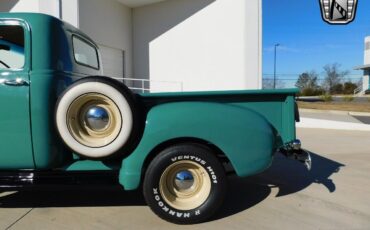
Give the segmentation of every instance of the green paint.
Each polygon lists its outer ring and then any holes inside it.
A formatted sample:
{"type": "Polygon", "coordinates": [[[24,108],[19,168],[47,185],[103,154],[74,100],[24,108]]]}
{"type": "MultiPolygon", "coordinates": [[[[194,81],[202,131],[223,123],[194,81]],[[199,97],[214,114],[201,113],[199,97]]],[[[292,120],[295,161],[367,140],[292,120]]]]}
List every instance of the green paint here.
{"type": "MultiPolygon", "coordinates": [[[[30,124],[29,101],[29,87],[27,86],[17,87],[0,84],[0,104],[1,108],[0,117],[0,125],[1,129],[0,134],[0,169],[22,169],[34,168],[34,165],[32,149],[30,124]]],[[[20,78],[28,81],[28,75],[27,71],[10,71],[8,72],[0,72],[0,79],[13,80],[20,78]]]]}
{"type": "MultiPolygon", "coordinates": [[[[17,164],[15,160],[4,161],[4,167],[20,168],[20,167],[28,169],[34,168],[41,169],[49,169],[67,164],[71,161],[72,157],[71,153],[65,150],[57,137],[54,122],[54,112],[55,104],[59,94],[70,84],[82,77],[90,75],[100,75],[101,72],[81,66],[75,63],[73,58],[71,36],[74,34],[81,36],[92,43],[95,44],[90,38],[77,29],[63,22],[58,19],[47,15],[31,13],[0,13],[0,23],[7,24],[11,20],[15,20],[21,23],[25,30],[26,54],[26,63],[23,69],[11,75],[6,78],[17,77],[21,72],[23,77],[30,81],[30,86],[17,89],[16,88],[9,89],[9,94],[18,95],[22,89],[24,99],[19,98],[18,101],[13,100],[9,100],[3,97],[0,100],[6,100],[11,104],[17,105],[23,108],[22,115],[15,115],[12,121],[7,122],[6,118],[0,120],[13,129],[10,133],[15,132],[22,129],[22,135],[13,136],[14,139],[19,139],[19,142],[24,143],[17,152],[24,152],[13,156],[23,163],[17,164]],[[31,136],[32,134],[33,156],[24,148],[31,145],[31,136]],[[31,164],[26,162],[27,156],[34,159],[31,164]],[[23,133],[29,133],[26,138],[23,133]],[[24,139],[28,140],[29,144],[26,144],[24,139]]],[[[11,151],[11,154],[15,153],[15,147],[9,147],[14,145],[14,141],[7,141],[10,145],[2,147],[7,151],[11,151]]],[[[2,76],[8,72],[13,72],[15,71],[0,70],[2,76]]],[[[1,95],[5,93],[1,88],[1,95]]]]}
{"type": "Polygon", "coordinates": [[[68,165],[64,168],[64,170],[69,171],[99,171],[116,170],[121,168],[121,166],[117,161],[115,162],[104,162],[100,161],[84,160],[79,160],[81,161],[76,161],[68,165]]]}
{"type": "MultiPolygon", "coordinates": [[[[0,104],[1,108],[0,117],[0,125],[1,129],[0,134],[0,169],[23,169],[34,168],[34,163],[32,150],[32,146],[30,124],[30,115],[29,111],[30,107],[30,94],[28,85],[20,86],[11,86],[4,84],[0,84],[0,104]]],[[[0,70],[0,80],[9,81],[21,79],[29,83],[29,73],[28,75],[30,59],[30,42],[29,29],[26,23],[18,20],[12,20],[10,21],[0,21],[0,25],[6,25],[10,23],[16,23],[24,28],[25,36],[25,65],[23,69],[15,70],[8,70],[6,69],[0,70]]]]}
{"type": "MultiPolygon", "coordinates": [[[[126,190],[136,189],[140,182],[142,167],[147,155],[159,144],[172,139],[191,137],[207,141],[215,145],[225,153],[231,162],[239,176],[248,176],[261,172],[271,165],[273,154],[278,142],[281,142],[276,134],[276,130],[289,131],[282,128],[284,111],[290,104],[278,97],[273,101],[264,100],[252,103],[248,102],[235,104],[231,103],[187,102],[181,102],[162,104],[155,107],[150,110],[147,116],[147,122],[143,137],[138,147],[128,158],[124,159],[120,175],[120,181],[126,190]],[[270,114],[270,121],[257,111],[262,111],[270,114]]],[[[294,139],[290,131],[282,136],[289,141],[294,139]]],[[[259,91],[260,97],[264,97],[263,91],[259,91]]]]}
{"type": "Polygon", "coordinates": [[[101,72],[76,64],[73,58],[71,36],[76,35],[81,36],[93,43],[87,36],[77,29],[51,16],[28,13],[0,13],[0,24],[6,24],[10,20],[15,20],[22,25],[25,31],[26,56],[24,69],[18,70],[0,70],[0,78],[9,80],[21,78],[30,82],[30,86],[11,87],[0,84],[0,102],[1,106],[0,123],[2,128],[0,132],[0,169],[61,169],[73,171],[120,170],[120,183],[128,190],[136,189],[142,177],[142,168],[145,160],[155,147],[164,142],[179,138],[195,138],[212,143],[225,153],[230,160],[239,176],[248,176],[261,172],[270,166],[274,151],[283,144],[295,139],[294,104],[295,89],[285,90],[261,90],[210,92],[167,93],[145,94],[137,95],[148,110],[144,133],[139,145],[127,158],[111,162],[91,161],[81,159],[65,148],[57,136],[54,123],[54,109],[57,98],[66,87],[82,77],[101,74],[101,72]]]}

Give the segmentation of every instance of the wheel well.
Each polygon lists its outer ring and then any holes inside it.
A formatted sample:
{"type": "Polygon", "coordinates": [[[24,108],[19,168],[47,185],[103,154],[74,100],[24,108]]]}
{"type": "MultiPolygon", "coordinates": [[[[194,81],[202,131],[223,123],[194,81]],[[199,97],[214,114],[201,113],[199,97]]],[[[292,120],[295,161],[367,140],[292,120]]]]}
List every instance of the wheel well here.
{"type": "Polygon", "coordinates": [[[222,150],[215,145],[207,141],[201,139],[195,138],[175,138],[177,139],[172,139],[164,142],[158,145],[152,150],[151,151],[145,160],[143,166],[142,170],[143,170],[142,174],[144,177],[147,168],[152,160],[163,150],[171,146],[189,143],[201,145],[206,147],[210,149],[214,152],[216,156],[219,160],[224,166],[226,172],[226,169],[225,164],[231,163],[230,162],[228,158],[222,150]]]}

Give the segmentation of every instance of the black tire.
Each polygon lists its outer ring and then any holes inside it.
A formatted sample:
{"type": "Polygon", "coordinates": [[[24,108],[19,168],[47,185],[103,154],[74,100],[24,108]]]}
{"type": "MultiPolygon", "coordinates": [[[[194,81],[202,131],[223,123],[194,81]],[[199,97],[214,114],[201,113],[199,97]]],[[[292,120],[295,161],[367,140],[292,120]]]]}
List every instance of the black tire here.
{"type": "Polygon", "coordinates": [[[115,80],[104,77],[86,77],[74,83],[65,90],[57,100],[55,112],[55,121],[57,130],[61,138],[67,147],[77,154],[85,158],[92,159],[104,159],[127,153],[132,150],[139,141],[143,126],[141,117],[140,106],[133,93],[123,84],[115,80]],[[98,108],[106,115],[104,119],[100,117],[100,125],[105,124],[107,126],[100,127],[91,125],[87,120],[87,115],[91,110],[98,108]]]}
{"type": "MultiPolygon", "coordinates": [[[[193,224],[203,222],[212,216],[218,209],[221,205],[226,194],[227,186],[227,180],[223,166],[215,155],[213,151],[205,146],[196,144],[182,144],[170,147],[159,153],[151,162],[145,174],[143,186],[143,192],[147,203],[156,215],[167,221],[178,224],[193,224]],[[190,171],[194,180],[190,188],[182,194],[181,190],[175,187],[178,185],[170,180],[176,181],[173,173],[179,176],[179,171],[184,172],[184,168],[188,168],[192,170],[193,164],[196,169],[200,166],[199,171],[190,171]],[[202,175],[201,179],[196,180],[197,176],[193,174],[202,175]],[[209,190],[208,182],[207,177],[211,181],[209,190]],[[192,190],[199,191],[191,195],[192,190]],[[177,197],[174,201],[172,196],[177,197]],[[185,198],[180,198],[183,194],[185,198]],[[181,195],[172,195],[177,193],[181,195]],[[191,201],[190,205],[187,201],[191,201]],[[201,183],[201,186],[196,185],[201,183]],[[187,198],[186,194],[190,195],[187,198]]],[[[185,184],[179,184],[189,186],[185,184]]]]}

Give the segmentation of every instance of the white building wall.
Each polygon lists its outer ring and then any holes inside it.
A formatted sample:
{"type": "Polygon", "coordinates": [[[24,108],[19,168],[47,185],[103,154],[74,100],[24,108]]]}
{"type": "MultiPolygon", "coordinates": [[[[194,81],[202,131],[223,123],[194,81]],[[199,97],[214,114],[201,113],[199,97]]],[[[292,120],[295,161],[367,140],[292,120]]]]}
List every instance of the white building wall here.
{"type": "Polygon", "coordinates": [[[366,65],[370,65],[370,36],[369,36],[365,38],[365,51],[364,64],[366,65]]]}
{"type": "MultiPolygon", "coordinates": [[[[365,43],[364,60],[364,65],[370,65],[370,36],[369,36],[365,38],[365,43]]],[[[370,68],[366,68],[368,69],[364,70],[363,83],[363,91],[365,91],[370,90],[370,68]]]]}
{"type": "Polygon", "coordinates": [[[1,0],[0,3],[0,7],[1,11],[6,12],[38,12],[40,11],[39,6],[39,0],[1,0]]]}
{"type": "Polygon", "coordinates": [[[64,20],[77,27],[78,27],[78,6],[79,0],[0,0],[0,11],[5,12],[26,12],[43,13],[51,15],[55,17],[60,18],[64,20]]]}
{"type": "Polygon", "coordinates": [[[1,0],[0,3],[0,9],[1,11],[10,12],[35,12],[48,14],[57,17],[59,17],[59,0],[1,0]]]}
{"type": "Polygon", "coordinates": [[[48,14],[53,16],[59,18],[61,17],[60,12],[60,1],[58,0],[39,0],[39,11],[42,13],[48,14]]]}
{"type": "Polygon", "coordinates": [[[369,72],[366,72],[363,78],[363,89],[364,91],[369,90],[370,90],[370,81],[369,81],[370,79],[369,72]]]}
{"type": "Polygon", "coordinates": [[[156,82],[176,82],[167,84],[161,84],[150,83],[154,91],[183,90],[187,91],[251,89],[261,88],[262,83],[262,33],[262,17],[261,0],[169,0],[143,6],[132,5],[128,7],[124,4],[134,4],[127,0],[0,0],[0,11],[25,12],[42,12],[58,17],[78,27],[104,48],[105,53],[124,54],[121,69],[114,67],[120,65],[116,57],[105,58],[106,63],[111,58],[117,62],[110,66],[117,73],[123,70],[125,78],[144,78],[156,82]],[[178,84],[183,82],[183,88],[178,84]]]}
{"type": "Polygon", "coordinates": [[[132,64],[132,9],[114,0],[79,0],[79,28],[88,35],[96,42],[107,47],[124,51],[125,55],[125,77],[133,77],[132,64]]]}
{"type": "MultiPolygon", "coordinates": [[[[168,81],[183,82],[184,91],[256,89],[261,87],[261,7],[261,0],[172,0],[133,9],[134,62],[134,73],[137,78],[149,78],[154,81],[168,81]]],[[[154,91],[167,90],[157,86],[154,91]]]]}
{"type": "Polygon", "coordinates": [[[78,28],[79,26],[79,0],[61,0],[60,3],[61,19],[65,21],[78,28]]]}

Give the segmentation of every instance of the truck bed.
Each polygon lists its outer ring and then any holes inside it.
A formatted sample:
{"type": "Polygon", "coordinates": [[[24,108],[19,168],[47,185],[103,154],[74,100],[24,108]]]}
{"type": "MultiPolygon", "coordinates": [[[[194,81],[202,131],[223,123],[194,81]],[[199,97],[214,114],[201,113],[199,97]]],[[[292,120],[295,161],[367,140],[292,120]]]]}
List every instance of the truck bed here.
{"type": "Polygon", "coordinates": [[[160,104],[185,101],[187,102],[192,101],[222,103],[229,104],[246,108],[255,111],[268,120],[282,138],[282,142],[286,143],[295,139],[295,121],[300,120],[296,112],[295,97],[298,92],[298,89],[280,89],[276,90],[247,90],[231,91],[187,92],[165,93],[149,93],[137,94],[148,111],[152,107],[160,104]]]}

